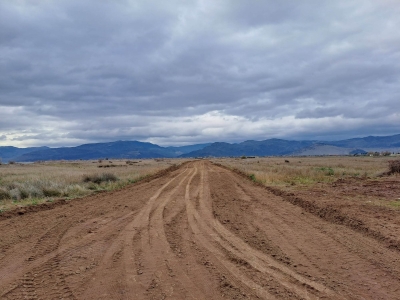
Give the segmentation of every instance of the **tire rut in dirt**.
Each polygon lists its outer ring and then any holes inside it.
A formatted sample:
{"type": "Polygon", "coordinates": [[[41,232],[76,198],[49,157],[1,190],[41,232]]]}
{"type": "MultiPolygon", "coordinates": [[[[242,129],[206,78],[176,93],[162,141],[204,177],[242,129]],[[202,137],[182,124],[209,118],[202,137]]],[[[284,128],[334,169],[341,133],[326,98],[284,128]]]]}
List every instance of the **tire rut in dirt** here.
{"type": "Polygon", "coordinates": [[[153,180],[115,192],[92,196],[49,211],[43,211],[0,222],[12,236],[0,231],[0,245],[4,245],[0,262],[0,296],[6,299],[219,299],[399,299],[400,258],[398,251],[392,251],[376,240],[343,226],[326,222],[226,169],[218,167],[206,161],[194,161],[153,180]],[[38,229],[33,232],[26,229],[28,223],[38,229]]]}
{"type": "MultiPolygon", "coordinates": [[[[201,203],[203,203],[203,216],[196,216],[198,212],[194,212],[196,218],[203,230],[207,230],[219,247],[230,254],[239,258],[241,262],[246,262],[254,268],[261,272],[266,273],[273,276],[277,282],[277,285],[283,285],[284,289],[302,296],[307,296],[312,291],[318,294],[320,290],[329,295],[330,293],[327,288],[302,277],[283,266],[274,262],[269,257],[265,256],[253,249],[247,244],[233,233],[226,229],[221,223],[216,220],[211,218],[212,212],[210,209],[211,204],[205,205],[210,202],[209,187],[204,185],[206,191],[204,192],[201,203]],[[210,220],[209,224],[203,222],[208,218],[210,220]]],[[[214,246],[213,248],[208,246],[211,252],[218,253],[221,260],[230,270],[232,276],[236,276],[249,289],[255,292],[257,296],[266,297],[273,297],[268,290],[268,288],[264,288],[245,276],[233,265],[229,261],[226,256],[214,246]]],[[[213,180],[206,179],[203,181],[207,183],[213,180]]],[[[219,180],[224,177],[218,176],[215,180],[219,180]]],[[[273,294],[278,294],[273,288],[273,294]]]]}
{"type": "MultiPolygon", "coordinates": [[[[251,238],[251,224],[258,224],[264,235],[269,237],[291,261],[285,262],[292,270],[323,285],[347,298],[354,299],[362,297],[369,299],[379,299],[396,298],[399,293],[395,283],[398,279],[399,255],[380,244],[375,240],[353,231],[344,226],[329,223],[307,213],[300,208],[289,203],[267,192],[263,188],[256,186],[225,169],[219,168],[223,176],[215,176],[210,181],[213,186],[213,191],[220,191],[220,194],[214,192],[214,201],[217,218],[223,221],[232,217],[234,221],[224,224],[232,230],[236,230],[237,234],[255,248],[260,249],[260,245],[254,245],[251,238]],[[229,206],[226,199],[233,199],[237,193],[229,192],[235,190],[233,186],[229,189],[229,183],[240,185],[242,190],[252,199],[251,204],[245,207],[239,202],[231,200],[229,206]],[[218,182],[218,178],[230,178],[225,182],[218,182]],[[218,187],[219,183],[224,187],[218,187]]],[[[278,261],[282,261],[282,257],[278,255],[273,257],[278,261]]],[[[264,253],[271,255],[266,247],[264,253]]],[[[261,239],[257,237],[256,241],[261,239]]]]}

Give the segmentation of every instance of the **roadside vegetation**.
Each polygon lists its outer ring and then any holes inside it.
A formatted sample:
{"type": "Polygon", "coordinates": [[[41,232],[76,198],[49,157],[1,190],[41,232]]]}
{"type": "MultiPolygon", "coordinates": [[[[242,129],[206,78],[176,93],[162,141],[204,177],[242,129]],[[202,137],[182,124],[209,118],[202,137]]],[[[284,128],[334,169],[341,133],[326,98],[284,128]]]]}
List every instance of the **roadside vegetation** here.
{"type": "Polygon", "coordinates": [[[183,162],[179,160],[115,160],[111,161],[107,160],[97,160],[95,161],[61,161],[43,162],[28,164],[22,164],[16,163],[0,165],[0,212],[18,207],[30,205],[36,205],[45,202],[51,202],[57,199],[71,199],[85,196],[97,192],[115,190],[140,180],[172,165],[183,162]]]}
{"type": "Polygon", "coordinates": [[[376,178],[383,174],[387,173],[390,167],[390,173],[400,173],[400,162],[392,157],[345,157],[336,156],[334,157],[291,157],[287,158],[279,157],[257,158],[249,158],[245,159],[241,158],[217,159],[213,159],[214,162],[242,171],[249,175],[253,181],[256,181],[269,186],[292,186],[296,185],[305,186],[311,185],[317,183],[326,183],[333,182],[339,179],[352,178],[376,178]]]}
{"type": "Polygon", "coordinates": [[[400,174],[400,157],[387,156],[371,157],[338,157],[302,157],[276,158],[216,159],[212,161],[245,173],[253,181],[269,187],[277,191],[294,195],[303,199],[311,199],[319,204],[335,206],[341,203],[342,207],[346,206],[349,211],[353,210],[354,215],[367,207],[371,209],[373,215],[382,213],[385,209],[400,210],[400,196],[399,192],[400,174]],[[373,209],[379,207],[378,212],[373,209]]]}

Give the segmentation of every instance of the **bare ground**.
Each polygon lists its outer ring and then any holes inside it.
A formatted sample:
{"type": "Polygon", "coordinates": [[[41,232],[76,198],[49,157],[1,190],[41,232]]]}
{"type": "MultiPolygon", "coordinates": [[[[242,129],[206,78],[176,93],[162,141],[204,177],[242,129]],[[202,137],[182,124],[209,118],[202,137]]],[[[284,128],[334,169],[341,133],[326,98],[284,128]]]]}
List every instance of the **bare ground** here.
{"type": "MultiPolygon", "coordinates": [[[[386,235],[375,226],[372,234],[339,220],[354,220],[344,211],[336,211],[341,218],[327,218],[306,207],[290,195],[258,186],[231,171],[204,161],[196,161],[184,165],[153,180],[136,184],[122,190],[70,201],[60,205],[41,206],[31,213],[28,209],[4,216],[0,223],[0,299],[7,299],[396,299],[400,299],[400,251],[385,239],[386,235]]],[[[368,223],[362,225],[369,230],[368,223]]]]}

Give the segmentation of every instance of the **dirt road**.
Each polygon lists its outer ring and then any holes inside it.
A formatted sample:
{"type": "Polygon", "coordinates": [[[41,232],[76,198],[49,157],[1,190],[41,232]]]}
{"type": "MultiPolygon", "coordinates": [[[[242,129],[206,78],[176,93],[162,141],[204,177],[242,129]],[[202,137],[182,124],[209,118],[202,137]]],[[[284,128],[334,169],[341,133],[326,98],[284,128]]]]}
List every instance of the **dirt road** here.
{"type": "Polygon", "coordinates": [[[310,214],[234,173],[205,161],[186,163],[178,169],[148,182],[143,182],[115,192],[100,194],[33,213],[26,213],[0,221],[0,299],[400,299],[400,252],[347,227],[330,223],[310,214]]]}

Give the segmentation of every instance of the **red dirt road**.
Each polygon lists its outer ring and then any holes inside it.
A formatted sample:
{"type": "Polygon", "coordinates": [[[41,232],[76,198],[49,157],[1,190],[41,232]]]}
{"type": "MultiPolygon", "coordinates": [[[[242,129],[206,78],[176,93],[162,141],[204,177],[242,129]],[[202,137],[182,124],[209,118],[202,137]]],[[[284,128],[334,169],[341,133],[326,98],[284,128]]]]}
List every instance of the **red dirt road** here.
{"type": "Polygon", "coordinates": [[[375,239],[345,226],[331,223],[311,214],[234,173],[205,161],[195,161],[153,180],[137,184],[116,192],[100,194],[45,210],[15,216],[0,221],[0,299],[400,299],[400,252],[375,239]]]}

